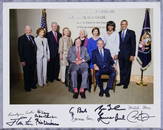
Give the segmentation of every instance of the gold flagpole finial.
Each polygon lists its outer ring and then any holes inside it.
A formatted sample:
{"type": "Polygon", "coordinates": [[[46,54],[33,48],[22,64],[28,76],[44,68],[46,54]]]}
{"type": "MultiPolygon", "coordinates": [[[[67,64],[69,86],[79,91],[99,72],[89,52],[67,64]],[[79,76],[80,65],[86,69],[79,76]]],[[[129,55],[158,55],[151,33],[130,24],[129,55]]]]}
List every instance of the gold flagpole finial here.
{"type": "Polygon", "coordinates": [[[46,11],[46,9],[42,9],[42,12],[45,13],[46,11]]]}

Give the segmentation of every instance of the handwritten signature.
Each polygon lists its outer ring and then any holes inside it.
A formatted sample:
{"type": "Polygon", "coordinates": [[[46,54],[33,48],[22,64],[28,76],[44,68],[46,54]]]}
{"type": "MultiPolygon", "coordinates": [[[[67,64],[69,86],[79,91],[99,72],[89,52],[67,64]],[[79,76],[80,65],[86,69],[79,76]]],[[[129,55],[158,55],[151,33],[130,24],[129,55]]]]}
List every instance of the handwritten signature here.
{"type": "Polygon", "coordinates": [[[74,107],[71,107],[69,110],[69,114],[71,115],[71,119],[73,122],[78,121],[92,120],[94,120],[86,113],[88,113],[86,108],[76,107],[78,108],[74,107]]]}
{"type": "Polygon", "coordinates": [[[13,118],[9,120],[11,121],[7,122],[5,123],[10,126],[17,125],[33,125],[31,119],[32,121],[32,117],[19,116],[21,117],[17,118],[13,118]]]}
{"type": "Polygon", "coordinates": [[[125,120],[125,115],[122,114],[121,116],[119,113],[116,113],[115,115],[109,112],[112,111],[122,111],[126,110],[125,108],[121,108],[121,107],[120,105],[116,105],[114,106],[110,104],[108,105],[101,105],[95,109],[95,112],[98,112],[98,116],[97,120],[98,122],[102,122],[104,124],[110,124],[111,120],[114,120],[116,122],[121,120],[125,120]]]}
{"type": "Polygon", "coordinates": [[[139,122],[143,122],[149,120],[149,119],[154,117],[156,116],[152,116],[147,113],[146,113],[142,111],[134,110],[135,111],[131,111],[127,116],[127,120],[132,123],[137,123],[139,120],[139,122]]]}
{"type": "Polygon", "coordinates": [[[42,110],[38,110],[35,112],[29,110],[24,113],[20,113],[16,112],[16,113],[11,112],[7,115],[10,117],[10,121],[9,121],[5,123],[9,126],[17,125],[18,126],[25,126],[29,125],[27,126],[31,125],[31,126],[35,124],[38,125],[53,125],[58,126],[59,124],[54,122],[54,119],[57,119],[57,117],[53,115],[52,115],[48,112],[46,112],[42,110]]]}
{"type": "Polygon", "coordinates": [[[59,124],[58,123],[54,123],[53,120],[47,121],[49,120],[36,118],[35,121],[36,121],[36,125],[53,125],[58,126],[59,124]]]}
{"type": "Polygon", "coordinates": [[[24,114],[16,112],[16,113],[11,112],[7,115],[10,116],[15,116],[20,117],[18,116],[23,116],[24,114]]]}

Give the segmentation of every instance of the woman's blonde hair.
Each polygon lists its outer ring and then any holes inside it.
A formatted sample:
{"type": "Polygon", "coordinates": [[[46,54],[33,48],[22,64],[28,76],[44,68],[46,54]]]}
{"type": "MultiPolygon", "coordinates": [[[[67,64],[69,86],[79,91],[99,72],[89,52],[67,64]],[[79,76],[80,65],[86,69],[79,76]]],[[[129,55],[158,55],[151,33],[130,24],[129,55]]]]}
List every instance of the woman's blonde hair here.
{"type": "Polygon", "coordinates": [[[69,37],[71,37],[71,32],[69,28],[68,27],[64,27],[62,31],[62,35],[64,36],[64,31],[66,28],[69,32],[68,38],[69,37]]]}
{"type": "Polygon", "coordinates": [[[79,33],[82,32],[84,33],[85,39],[88,35],[85,29],[81,29],[79,32],[79,33]]]}

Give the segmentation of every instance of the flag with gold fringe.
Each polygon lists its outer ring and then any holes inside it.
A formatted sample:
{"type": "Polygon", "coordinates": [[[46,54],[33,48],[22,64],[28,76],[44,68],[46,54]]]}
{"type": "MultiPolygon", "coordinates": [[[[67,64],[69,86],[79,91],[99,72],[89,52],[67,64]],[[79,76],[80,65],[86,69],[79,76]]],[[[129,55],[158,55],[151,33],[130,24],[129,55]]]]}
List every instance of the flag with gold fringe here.
{"type": "Polygon", "coordinates": [[[150,22],[150,18],[149,9],[146,9],[145,13],[144,24],[143,22],[143,27],[139,42],[138,49],[137,60],[140,65],[141,65],[141,69],[144,70],[146,70],[149,66],[151,62],[151,40],[152,42],[151,37],[151,33],[150,22]]]}

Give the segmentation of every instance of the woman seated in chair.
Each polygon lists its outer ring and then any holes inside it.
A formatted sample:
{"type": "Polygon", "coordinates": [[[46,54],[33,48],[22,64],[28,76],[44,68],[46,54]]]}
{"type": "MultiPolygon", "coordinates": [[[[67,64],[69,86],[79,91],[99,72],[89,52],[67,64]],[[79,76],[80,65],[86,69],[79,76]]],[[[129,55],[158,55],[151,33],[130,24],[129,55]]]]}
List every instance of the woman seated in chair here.
{"type": "Polygon", "coordinates": [[[70,68],[68,69],[70,69],[72,84],[73,89],[74,93],[73,98],[77,99],[80,92],[81,98],[86,98],[85,93],[85,89],[86,89],[88,85],[87,86],[88,81],[87,83],[88,77],[88,65],[87,61],[90,59],[86,48],[87,47],[81,46],[81,40],[82,39],[78,38],[76,40],[75,38],[74,44],[75,42],[75,46],[73,46],[69,49],[68,54],[68,58],[67,58],[70,63],[70,68]],[[77,76],[78,72],[80,72],[82,76],[82,82],[79,90],[78,91],[77,84],[77,76]]]}
{"type": "Polygon", "coordinates": [[[94,68],[96,72],[96,81],[100,89],[99,97],[100,96],[102,97],[104,93],[107,96],[105,97],[110,97],[110,95],[109,90],[112,89],[116,74],[115,69],[115,64],[113,59],[110,53],[109,49],[105,49],[104,46],[104,41],[102,40],[98,40],[97,43],[98,48],[93,51],[92,54],[92,62],[94,66],[94,68]],[[101,78],[102,73],[103,74],[108,74],[109,76],[109,77],[106,88],[104,90],[103,85],[101,78]]]}

